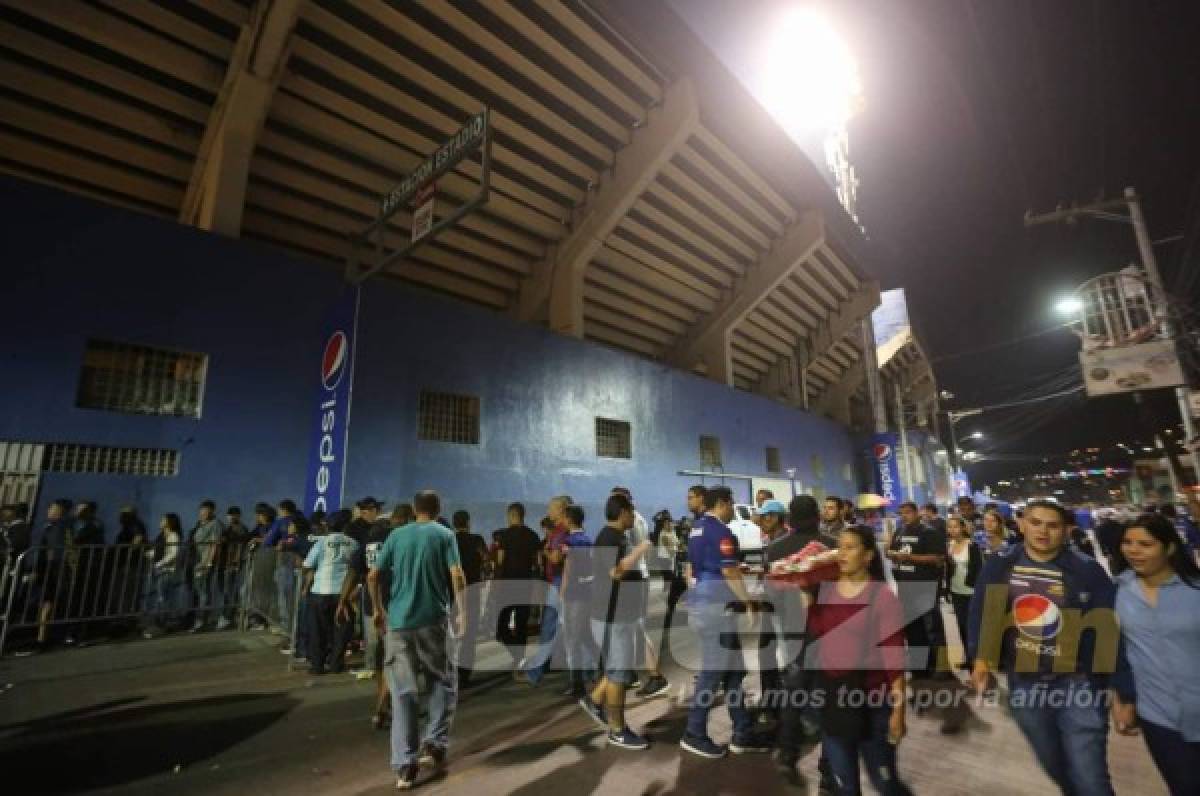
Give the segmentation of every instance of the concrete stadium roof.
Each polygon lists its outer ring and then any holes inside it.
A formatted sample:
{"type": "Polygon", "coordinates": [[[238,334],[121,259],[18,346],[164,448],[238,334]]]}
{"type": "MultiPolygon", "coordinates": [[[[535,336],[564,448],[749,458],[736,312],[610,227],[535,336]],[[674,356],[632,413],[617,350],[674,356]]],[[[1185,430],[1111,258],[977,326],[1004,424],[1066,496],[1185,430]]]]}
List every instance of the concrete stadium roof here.
{"type": "MultiPolygon", "coordinates": [[[[387,270],[387,275],[725,381],[799,404],[835,384],[862,354],[855,326],[878,302],[878,287],[861,264],[861,237],[814,166],[664,3],[628,0],[483,2],[351,0],[95,0],[67,3],[2,0],[0,15],[0,171],[226,234],[261,240],[328,261],[344,261],[348,238],[375,219],[381,197],[476,112],[490,107],[494,140],[490,197],[484,207],[387,270]],[[809,396],[799,396],[799,371],[807,369],[809,396]]],[[[466,161],[437,185],[451,198],[466,199],[478,184],[479,165],[466,161]]],[[[391,220],[396,241],[407,237],[412,216],[403,211],[391,220]]]]}

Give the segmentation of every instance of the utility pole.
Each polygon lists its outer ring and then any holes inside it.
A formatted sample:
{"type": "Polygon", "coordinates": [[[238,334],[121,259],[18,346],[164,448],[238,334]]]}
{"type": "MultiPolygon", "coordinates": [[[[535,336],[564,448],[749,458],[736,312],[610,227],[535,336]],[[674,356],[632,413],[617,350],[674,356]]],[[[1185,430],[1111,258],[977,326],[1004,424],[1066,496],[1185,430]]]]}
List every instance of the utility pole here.
{"type": "MultiPolygon", "coordinates": [[[[1026,227],[1048,223],[1067,222],[1072,223],[1079,217],[1089,217],[1132,225],[1146,278],[1162,303],[1166,301],[1166,295],[1138,196],[1133,187],[1126,187],[1121,199],[1104,200],[1085,205],[1075,205],[1039,215],[1027,211],[1024,220],[1026,227]],[[1127,215],[1118,211],[1127,210],[1127,215]]],[[[1197,430],[1190,411],[1187,385],[1174,388],[1186,438],[1190,442],[1197,438],[1197,430]]],[[[1161,319],[1161,331],[1163,338],[1171,341],[1174,347],[1178,345],[1169,311],[1163,311],[1161,319]]],[[[1195,481],[1200,484],[1200,450],[1190,452],[1195,481]]]]}

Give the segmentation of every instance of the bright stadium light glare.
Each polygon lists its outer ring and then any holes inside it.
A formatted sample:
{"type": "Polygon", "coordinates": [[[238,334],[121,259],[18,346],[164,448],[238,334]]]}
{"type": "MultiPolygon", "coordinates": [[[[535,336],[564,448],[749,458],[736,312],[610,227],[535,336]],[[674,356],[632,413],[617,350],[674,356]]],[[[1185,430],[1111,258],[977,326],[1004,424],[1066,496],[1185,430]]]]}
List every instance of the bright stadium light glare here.
{"type": "Polygon", "coordinates": [[[794,135],[823,134],[842,129],[854,112],[862,91],[857,65],[848,47],[825,16],[812,7],[793,7],[779,17],[769,35],[755,92],[766,107],[788,132],[794,135]]]}
{"type": "Polygon", "coordinates": [[[1061,315],[1067,316],[1079,314],[1083,309],[1083,303],[1078,297],[1066,297],[1058,301],[1055,306],[1056,312],[1061,315]]]}
{"type": "Polygon", "coordinates": [[[982,431],[976,431],[971,434],[971,438],[979,440],[979,439],[983,439],[985,435],[982,431]]]}

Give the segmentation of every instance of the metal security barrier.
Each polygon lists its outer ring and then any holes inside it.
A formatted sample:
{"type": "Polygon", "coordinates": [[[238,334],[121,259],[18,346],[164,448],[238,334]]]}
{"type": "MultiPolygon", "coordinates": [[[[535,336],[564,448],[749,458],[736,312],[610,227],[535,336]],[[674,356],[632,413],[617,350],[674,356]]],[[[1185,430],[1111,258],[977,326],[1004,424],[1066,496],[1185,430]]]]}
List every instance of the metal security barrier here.
{"type": "Polygon", "coordinates": [[[81,641],[99,629],[131,631],[139,629],[146,633],[213,626],[220,629],[245,625],[246,597],[253,573],[248,545],[221,543],[207,547],[183,543],[170,544],[67,545],[61,548],[38,547],[3,559],[4,570],[0,577],[0,655],[18,635],[45,643],[55,635],[81,641]]]}

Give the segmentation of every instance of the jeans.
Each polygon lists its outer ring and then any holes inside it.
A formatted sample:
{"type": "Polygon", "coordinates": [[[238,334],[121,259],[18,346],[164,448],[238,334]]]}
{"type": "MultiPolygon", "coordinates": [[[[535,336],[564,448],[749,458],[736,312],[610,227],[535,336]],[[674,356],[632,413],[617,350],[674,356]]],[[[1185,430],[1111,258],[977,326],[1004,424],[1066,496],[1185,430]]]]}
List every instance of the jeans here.
{"type": "Polygon", "coordinates": [[[558,628],[561,607],[559,597],[559,582],[555,582],[547,591],[546,600],[543,609],[538,646],[533,661],[534,665],[527,673],[530,682],[537,685],[551,667],[555,645],[555,641],[558,636],[558,628]]]}
{"type": "Polygon", "coordinates": [[[1200,760],[1200,742],[1187,742],[1179,731],[1148,722],[1144,719],[1138,718],[1144,739],[1157,768],[1165,781],[1172,796],[1190,796],[1200,793],[1200,769],[1197,765],[1200,760]]]}
{"type": "Polygon", "coordinates": [[[182,585],[175,572],[164,571],[154,573],[152,577],[152,586],[149,599],[151,606],[150,613],[157,613],[159,623],[166,628],[178,621],[178,615],[181,589],[182,585]]]}
{"type": "Polygon", "coordinates": [[[969,609],[972,595],[962,595],[955,593],[951,593],[951,599],[960,636],[960,640],[964,648],[964,657],[967,640],[969,609]]]}
{"type": "Polygon", "coordinates": [[[1013,718],[1031,746],[1044,770],[1065,794],[1072,796],[1111,796],[1114,792],[1110,781],[1107,761],[1108,703],[1105,692],[1085,678],[1063,677],[1048,680],[1010,675],[1010,707],[1013,718]]]}
{"type": "Polygon", "coordinates": [[[701,670],[697,678],[694,696],[687,718],[687,734],[699,738],[708,738],[707,724],[708,714],[716,700],[717,686],[724,685],[726,703],[733,726],[734,739],[749,733],[753,726],[753,720],[745,706],[743,684],[746,674],[733,615],[726,613],[724,603],[701,603],[697,602],[690,607],[689,623],[698,636],[701,647],[701,670]]]}
{"type": "Polygon", "coordinates": [[[590,630],[590,606],[586,600],[568,600],[563,607],[564,613],[562,626],[568,667],[570,668],[572,686],[581,692],[595,681],[598,655],[590,630]]]}
{"type": "Polygon", "coordinates": [[[197,570],[193,573],[192,586],[193,590],[194,620],[195,625],[199,626],[207,623],[211,615],[218,615],[223,605],[223,599],[219,593],[216,580],[216,573],[211,569],[197,570]]]}
{"type": "Polygon", "coordinates": [[[641,626],[635,621],[608,621],[592,618],[590,622],[593,640],[602,651],[601,655],[604,665],[604,676],[611,683],[628,686],[636,680],[637,652],[637,636],[641,626]]]}
{"type": "Polygon", "coordinates": [[[286,633],[292,633],[292,607],[294,596],[295,578],[293,570],[289,562],[285,564],[277,564],[274,575],[277,599],[277,613],[279,621],[279,627],[286,633]]]}
{"type": "Polygon", "coordinates": [[[873,787],[884,796],[901,796],[912,792],[898,779],[896,747],[887,741],[891,707],[863,707],[868,714],[868,734],[861,738],[834,737],[827,735],[822,738],[822,755],[827,760],[838,787],[837,796],[857,796],[861,793],[859,771],[860,754],[873,787]]]}
{"type": "Polygon", "coordinates": [[[470,584],[462,596],[465,602],[466,621],[462,637],[455,646],[455,662],[464,680],[469,680],[474,668],[476,656],[477,634],[480,620],[481,600],[481,590],[479,584],[470,584]]]}
{"type": "Polygon", "coordinates": [[[449,735],[457,704],[457,677],[449,655],[448,646],[452,639],[447,620],[434,625],[410,630],[389,630],[386,643],[385,668],[392,699],[393,719],[391,730],[391,765],[395,771],[416,762],[418,751],[419,677],[423,675],[430,690],[428,696],[428,723],[422,741],[445,752],[449,743],[449,735]]]}

